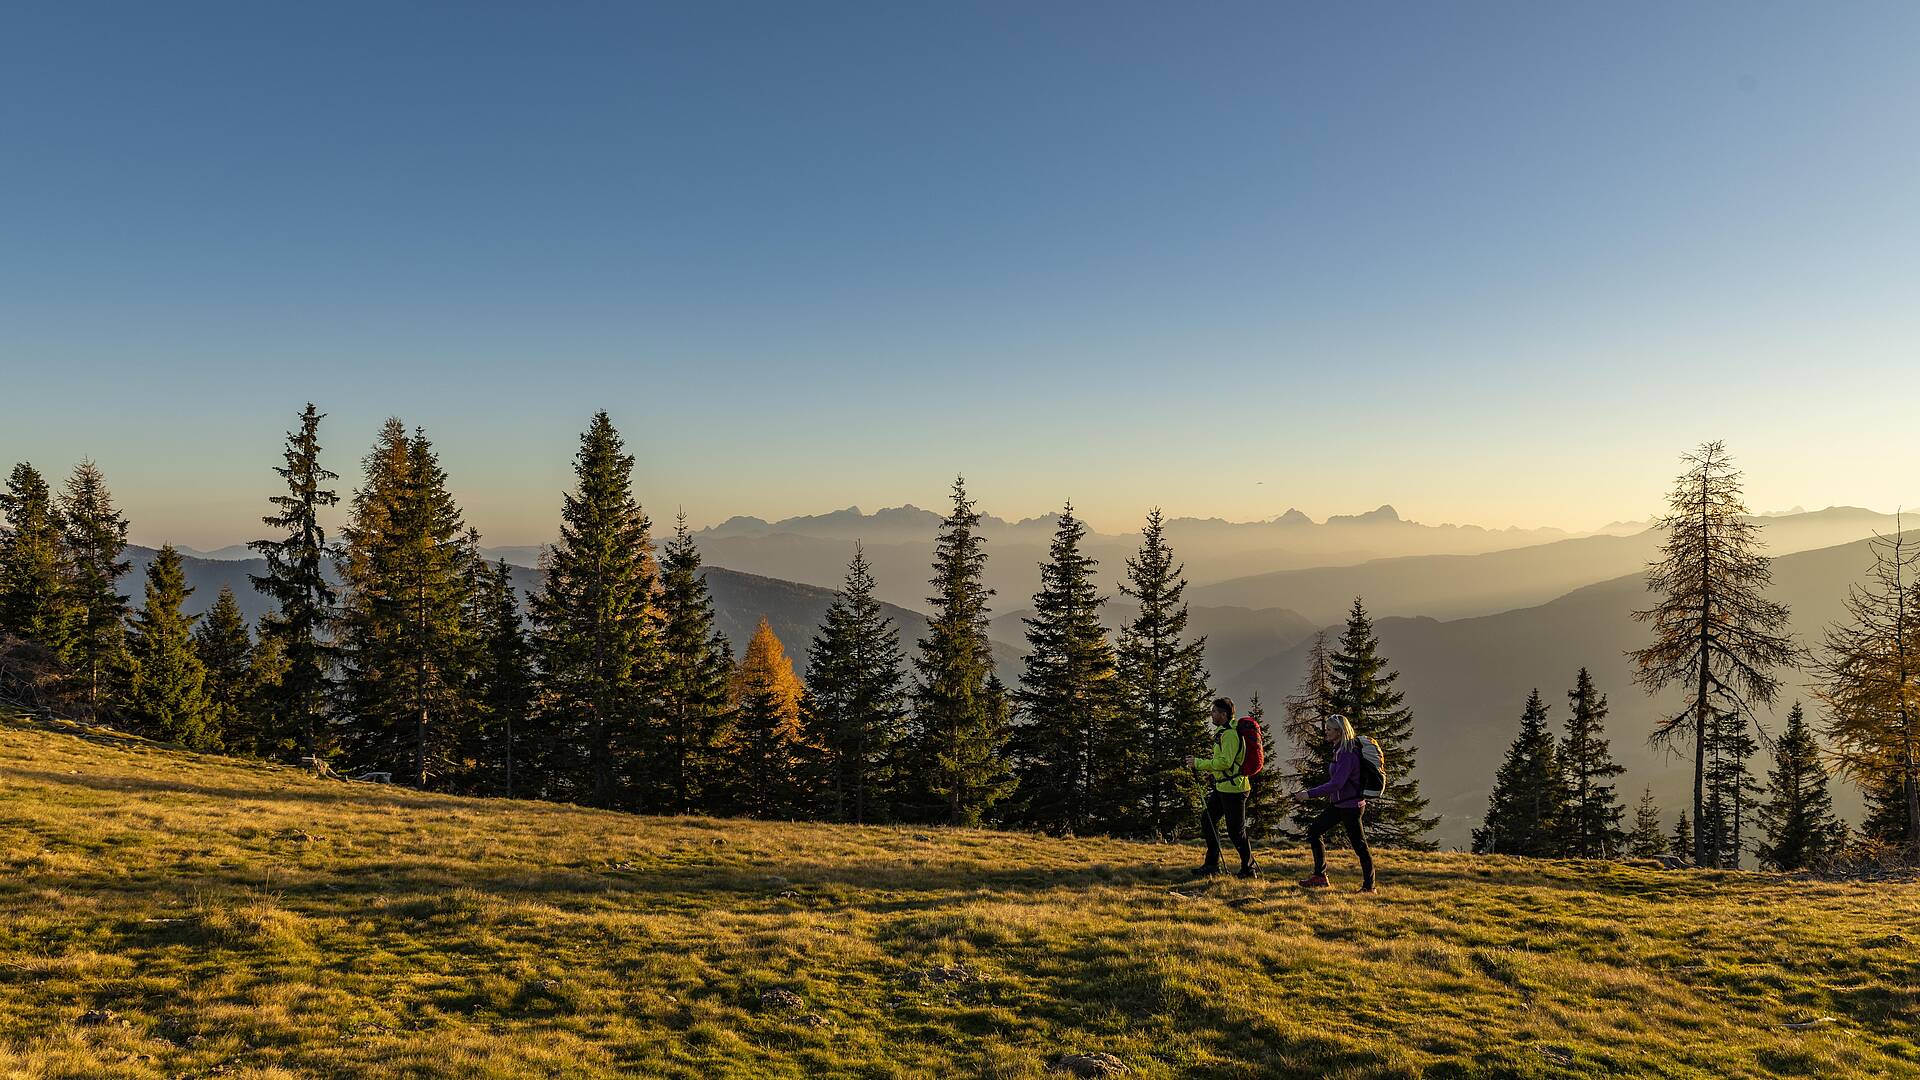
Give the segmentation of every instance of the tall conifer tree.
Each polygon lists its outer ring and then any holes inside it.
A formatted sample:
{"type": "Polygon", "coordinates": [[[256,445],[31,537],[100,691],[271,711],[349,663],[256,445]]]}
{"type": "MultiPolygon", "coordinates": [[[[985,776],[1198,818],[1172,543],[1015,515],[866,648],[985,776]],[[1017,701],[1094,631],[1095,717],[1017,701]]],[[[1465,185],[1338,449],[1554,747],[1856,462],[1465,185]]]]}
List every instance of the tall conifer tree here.
{"type": "Polygon", "coordinates": [[[1368,801],[1369,839],[1382,845],[1431,850],[1438,846],[1428,836],[1440,819],[1424,815],[1429,801],[1419,794],[1412,711],[1404,704],[1405,693],[1394,688],[1399,673],[1388,669],[1388,660],[1379,654],[1379,641],[1361,600],[1356,597],[1338,647],[1328,658],[1333,675],[1334,703],[1340,713],[1346,716],[1358,734],[1371,736],[1381,744],[1391,766],[1391,786],[1384,799],[1368,801]]]}
{"type": "Polygon", "coordinates": [[[1760,864],[1769,869],[1787,871],[1818,867],[1839,854],[1845,843],[1846,829],[1834,814],[1825,769],[1820,760],[1820,749],[1799,702],[1794,703],[1786,726],[1775,744],[1775,766],[1770,772],[1769,800],[1758,807],[1758,816],[1766,835],[1757,850],[1760,864]]]}
{"type": "Polygon", "coordinates": [[[1719,712],[1732,710],[1744,725],[1755,705],[1772,703],[1780,685],[1774,669],[1793,663],[1800,651],[1787,634],[1788,607],[1764,596],[1773,578],[1769,560],[1760,553],[1760,526],[1749,519],[1742,498],[1742,478],[1721,443],[1715,440],[1684,456],[1688,468],[1676,481],[1660,526],[1666,533],[1661,559],[1647,569],[1647,588],[1662,597],[1653,608],[1632,613],[1634,619],[1652,624],[1655,643],[1630,654],[1636,663],[1636,681],[1652,694],[1677,685],[1687,688],[1685,704],[1658,724],[1651,741],[1670,748],[1691,744],[1694,756],[1695,863],[1711,866],[1714,853],[1700,847],[1719,834],[1707,826],[1707,758],[1719,712]]]}
{"type": "Polygon", "coordinates": [[[674,538],[666,547],[662,562],[659,601],[662,612],[659,736],[663,766],[653,781],[661,789],[656,804],[683,814],[713,802],[718,793],[709,789],[729,715],[729,687],[734,669],[729,641],[716,629],[714,605],[703,573],[700,554],[682,512],[677,519],[674,538]]]}
{"type": "Polygon", "coordinates": [[[1554,858],[1566,854],[1564,847],[1567,831],[1563,819],[1569,801],[1565,773],[1548,724],[1548,709],[1536,688],[1526,702],[1519,731],[1497,775],[1484,825],[1472,832],[1472,850],[1477,853],[1554,858]]]}
{"type": "Polygon", "coordinates": [[[144,606],[134,618],[129,651],[131,674],[124,713],[139,732],[156,740],[178,743],[194,750],[218,750],[221,744],[214,705],[205,691],[206,670],[194,650],[191,626],[193,618],[182,613],[182,605],[193,590],[186,586],[181,558],[171,544],[162,547],[148,567],[144,606]]]}
{"type": "Polygon", "coordinates": [[[6,522],[0,533],[0,630],[37,644],[63,662],[71,653],[74,636],[74,614],[60,516],[44,478],[29,462],[14,465],[4,493],[0,493],[0,511],[6,522]]]}
{"type": "Polygon", "coordinates": [[[660,663],[660,615],[654,598],[658,572],[651,552],[650,522],[631,491],[633,460],[605,411],[595,414],[576,458],[576,488],[565,496],[560,540],[544,555],[545,583],[531,601],[544,727],[555,741],[556,793],[604,807],[640,809],[631,773],[658,705],[654,691],[660,663]]]}
{"type": "Polygon", "coordinates": [[[1005,692],[994,673],[987,618],[992,591],[982,583],[986,555],[978,528],[981,517],[966,492],[963,479],[955,479],[952,511],[942,524],[936,544],[927,636],[917,642],[915,701],[916,787],[939,800],[930,815],[960,825],[977,825],[1014,787],[1005,753],[1009,736],[1005,692]]]}
{"type": "Polygon", "coordinates": [[[1020,715],[1016,726],[1015,755],[1021,787],[1016,795],[1023,821],[1055,832],[1078,835],[1124,822],[1128,776],[1105,774],[1099,766],[1130,741],[1118,723],[1115,659],[1099,614],[1107,598],[1099,593],[1093,577],[1098,563],[1081,549],[1087,531],[1068,503],[1059,518],[1048,561],[1041,566],[1041,586],[1033,599],[1033,616],[1024,619],[1029,648],[1016,701],[1020,715]]]}
{"type": "Polygon", "coordinates": [[[220,732],[224,749],[231,753],[260,754],[260,731],[254,715],[254,653],[250,632],[231,587],[223,585],[215,602],[194,628],[195,650],[205,669],[205,690],[212,709],[211,727],[220,732]]]}
{"type": "Polygon", "coordinates": [[[1692,858],[1695,849],[1692,828],[1687,814],[1684,810],[1679,813],[1673,832],[1671,848],[1673,853],[1684,858],[1692,858]]]}
{"type": "Polygon", "coordinates": [[[1613,779],[1626,771],[1611,756],[1604,723],[1609,710],[1606,696],[1598,692],[1587,668],[1578,671],[1575,687],[1567,693],[1570,709],[1559,754],[1569,788],[1569,802],[1563,820],[1567,832],[1565,854],[1578,857],[1604,857],[1620,853],[1625,837],[1620,824],[1625,809],[1617,804],[1613,779]]]}
{"type": "Polygon", "coordinates": [[[1209,677],[1204,659],[1205,637],[1189,637],[1184,571],[1166,540],[1162,512],[1156,507],[1148,513],[1138,553],[1126,562],[1126,577],[1119,590],[1138,604],[1138,614],[1121,630],[1115,651],[1121,696],[1122,738],[1101,752],[1109,765],[1103,781],[1129,796],[1121,827],[1135,835],[1169,838],[1191,828],[1199,809],[1199,793],[1189,776],[1189,759],[1204,748],[1210,703],[1209,677]]]}
{"type": "Polygon", "coordinates": [[[264,525],[281,531],[281,538],[255,540],[248,545],[265,558],[267,573],[250,577],[254,588],[270,597],[276,608],[261,622],[261,638],[273,640],[268,654],[276,658],[280,676],[270,684],[272,708],[268,710],[282,728],[273,740],[277,745],[297,745],[310,757],[325,758],[333,744],[327,728],[334,654],[332,636],[336,594],[325,570],[332,554],[318,515],[338,502],[338,494],[327,485],[339,476],[320,465],[319,422],[325,417],[309,402],[301,416],[299,430],[287,434],[283,465],[275,470],[287,484],[287,494],[271,497],[276,511],[263,518],[264,525]]]}
{"type": "Polygon", "coordinates": [[[808,654],[806,709],[817,739],[828,755],[829,789],[836,819],[856,823],[891,820],[896,814],[901,793],[903,719],[905,711],[904,661],[897,629],[874,595],[876,584],[863,551],[857,543],[843,587],[830,605],[808,654]]]}
{"type": "Polygon", "coordinates": [[[86,697],[88,710],[98,714],[106,696],[103,681],[121,661],[128,601],[119,591],[119,580],[131,566],[123,557],[127,542],[128,521],[115,507],[101,470],[92,461],[83,461],[73,470],[60,504],[60,515],[71,578],[69,594],[73,628],[71,660],[86,697]]]}
{"type": "Polygon", "coordinates": [[[466,694],[469,655],[464,618],[468,589],[464,573],[469,558],[462,516],[447,489],[445,475],[424,432],[409,433],[399,420],[390,418],[366,460],[364,486],[355,496],[339,567],[349,592],[341,624],[346,696],[352,707],[352,726],[345,734],[348,760],[357,768],[387,770],[421,788],[458,786],[460,730],[473,716],[466,694]]]}

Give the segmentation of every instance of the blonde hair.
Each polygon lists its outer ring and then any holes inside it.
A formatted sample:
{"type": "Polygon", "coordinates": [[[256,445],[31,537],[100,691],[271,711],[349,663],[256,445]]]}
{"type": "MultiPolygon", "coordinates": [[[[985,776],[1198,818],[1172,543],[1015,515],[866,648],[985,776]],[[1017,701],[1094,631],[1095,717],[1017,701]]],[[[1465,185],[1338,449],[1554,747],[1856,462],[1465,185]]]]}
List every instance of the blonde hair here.
{"type": "Polygon", "coordinates": [[[1323,722],[1323,732],[1330,733],[1336,730],[1340,732],[1341,738],[1338,750],[1343,751],[1349,749],[1355,741],[1356,734],[1350,723],[1345,716],[1337,713],[1328,715],[1323,722]]]}

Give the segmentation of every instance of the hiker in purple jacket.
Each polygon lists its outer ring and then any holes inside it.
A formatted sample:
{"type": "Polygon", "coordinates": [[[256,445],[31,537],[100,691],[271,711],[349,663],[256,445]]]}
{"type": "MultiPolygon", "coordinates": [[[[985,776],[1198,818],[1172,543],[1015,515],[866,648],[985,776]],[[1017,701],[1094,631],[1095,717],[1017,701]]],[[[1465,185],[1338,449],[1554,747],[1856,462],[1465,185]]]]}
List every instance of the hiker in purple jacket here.
{"type": "Polygon", "coordinates": [[[1299,884],[1311,888],[1323,888],[1329,885],[1325,870],[1325,851],[1321,837],[1338,825],[1342,825],[1359,861],[1363,877],[1361,892],[1375,892],[1374,868],[1361,822],[1367,800],[1361,796],[1361,752],[1352,727],[1344,716],[1335,714],[1326,718],[1323,726],[1326,740],[1335,750],[1327,783],[1299,792],[1299,798],[1328,798],[1331,804],[1308,826],[1308,837],[1314,862],[1313,873],[1299,884]]]}

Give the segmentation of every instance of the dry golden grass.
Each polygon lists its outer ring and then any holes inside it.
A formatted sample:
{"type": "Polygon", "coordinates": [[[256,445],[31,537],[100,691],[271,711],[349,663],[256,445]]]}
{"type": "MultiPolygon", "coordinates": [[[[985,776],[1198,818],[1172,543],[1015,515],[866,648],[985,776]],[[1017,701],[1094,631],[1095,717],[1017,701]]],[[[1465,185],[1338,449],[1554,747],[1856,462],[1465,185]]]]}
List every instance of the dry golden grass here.
{"type": "Polygon", "coordinates": [[[1178,847],[956,831],[638,818],[542,804],[457,799],[308,778],[295,771],[0,724],[0,1075],[37,1077],[1038,1076],[1063,1051],[1107,1051],[1144,1077],[1920,1076],[1920,886],[1817,883],[1753,874],[1666,872],[1605,863],[1382,855],[1382,894],[1307,894],[1289,884],[1301,852],[1264,851],[1268,881],[1177,884],[1196,853],[1178,847]]]}

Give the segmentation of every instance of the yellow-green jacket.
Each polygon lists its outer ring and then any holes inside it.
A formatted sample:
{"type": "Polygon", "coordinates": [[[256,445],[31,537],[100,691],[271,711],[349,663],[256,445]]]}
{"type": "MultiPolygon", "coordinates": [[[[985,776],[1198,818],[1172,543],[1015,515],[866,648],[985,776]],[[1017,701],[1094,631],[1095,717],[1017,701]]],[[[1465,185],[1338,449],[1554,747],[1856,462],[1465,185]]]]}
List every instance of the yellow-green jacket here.
{"type": "Polygon", "coordinates": [[[1193,767],[1209,775],[1214,781],[1214,790],[1225,793],[1245,793],[1251,790],[1251,778],[1237,774],[1244,758],[1237,722],[1218,729],[1214,748],[1211,757],[1194,757],[1193,767]]]}

